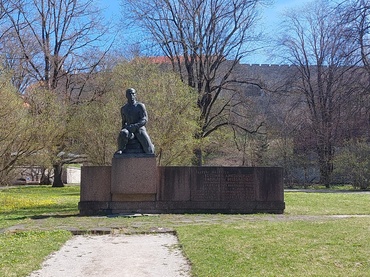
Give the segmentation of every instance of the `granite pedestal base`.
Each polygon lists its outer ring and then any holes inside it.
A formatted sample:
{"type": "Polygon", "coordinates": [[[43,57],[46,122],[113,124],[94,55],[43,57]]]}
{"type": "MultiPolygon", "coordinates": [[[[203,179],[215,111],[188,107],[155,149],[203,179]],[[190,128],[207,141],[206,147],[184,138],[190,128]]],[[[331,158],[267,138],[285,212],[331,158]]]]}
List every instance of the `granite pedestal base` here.
{"type": "Polygon", "coordinates": [[[122,156],[113,158],[112,163],[111,189],[112,201],[155,201],[156,197],[158,179],[157,172],[156,160],[154,156],[150,156],[144,155],[140,157],[133,157],[122,155],[122,156]]]}

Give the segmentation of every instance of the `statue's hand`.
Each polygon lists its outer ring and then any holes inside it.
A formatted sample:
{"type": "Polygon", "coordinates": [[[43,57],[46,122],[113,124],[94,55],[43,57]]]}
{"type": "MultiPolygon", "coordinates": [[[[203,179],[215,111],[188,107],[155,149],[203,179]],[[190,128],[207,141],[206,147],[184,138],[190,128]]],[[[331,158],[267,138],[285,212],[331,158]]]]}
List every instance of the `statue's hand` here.
{"type": "Polygon", "coordinates": [[[136,126],[133,124],[131,124],[125,127],[130,133],[134,133],[136,130],[136,126]]]}

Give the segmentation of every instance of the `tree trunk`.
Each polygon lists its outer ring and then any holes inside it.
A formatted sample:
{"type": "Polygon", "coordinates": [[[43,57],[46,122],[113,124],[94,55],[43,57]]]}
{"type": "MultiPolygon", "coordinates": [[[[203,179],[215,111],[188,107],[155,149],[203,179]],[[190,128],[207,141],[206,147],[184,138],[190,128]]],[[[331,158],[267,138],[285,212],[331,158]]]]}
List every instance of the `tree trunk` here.
{"type": "Polygon", "coordinates": [[[202,150],[198,148],[196,149],[194,149],[194,157],[193,162],[192,162],[194,166],[202,166],[202,150]]]}
{"type": "Polygon", "coordinates": [[[320,183],[324,185],[325,185],[326,188],[330,188],[331,180],[333,169],[333,151],[331,145],[329,145],[325,147],[319,147],[319,157],[320,177],[320,183]]]}
{"type": "Polygon", "coordinates": [[[42,175],[40,179],[40,184],[43,185],[49,185],[51,184],[50,175],[50,170],[45,168],[42,168],[42,175]]]}
{"type": "Polygon", "coordinates": [[[54,172],[54,179],[52,187],[64,187],[64,184],[62,180],[62,164],[55,164],[54,166],[53,164],[54,172]]]}
{"type": "Polygon", "coordinates": [[[320,165],[320,183],[322,183],[326,188],[330,188],[331,178],[331,173],[327,166],[328,165],[320,165]]]}

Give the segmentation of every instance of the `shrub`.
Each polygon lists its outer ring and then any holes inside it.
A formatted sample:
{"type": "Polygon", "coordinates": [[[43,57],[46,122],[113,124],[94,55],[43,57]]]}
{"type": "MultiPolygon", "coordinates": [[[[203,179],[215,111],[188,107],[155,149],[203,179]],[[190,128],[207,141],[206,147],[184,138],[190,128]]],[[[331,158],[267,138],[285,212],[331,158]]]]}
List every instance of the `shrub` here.
{"type": "Polygon", "coordinates": [[[367,189],[370,185],[370,145],[366,141],[360,140],[350,140],[345,143],[336,156],[334,162],[334,175],[343,182],[349,182],[354,188],[367,189]]]}

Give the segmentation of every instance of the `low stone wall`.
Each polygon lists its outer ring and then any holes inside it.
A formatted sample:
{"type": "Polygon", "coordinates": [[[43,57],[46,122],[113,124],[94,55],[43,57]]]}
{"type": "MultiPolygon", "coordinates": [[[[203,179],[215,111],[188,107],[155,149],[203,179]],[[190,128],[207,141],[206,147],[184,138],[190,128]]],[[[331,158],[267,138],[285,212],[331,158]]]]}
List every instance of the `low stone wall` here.
{"type": "MultiPolygon", "coordinates": [[[[252,167],[155,167],[155,160],[139,160],[138,163],[145,163],[147,167],[140,167],[143,173],[136,176],[135,180],[130,177],[126,178],[128,172],[122,173],[122,165],[118,165],[113,162],[113,167],[110,172],[108,167],[82,167],[81,200],[79,204],[80,214],[85,215],[128,213],[279,213],[283,213],[285,208],[282,177],[283,173],[282,168],[252,167]],[[114,172],[119,168],[120,173],[114,172]]],[[[132,163],[133,161],[122,159],[119,163],[132,163]]],[[[133,167],[132,171],[137,171],[139,167],[133,167]]]]}
{"type": "Polygon", "coordinates": [[[252,213],[263,212],[282,213],[284,209],[284,201],[282,173],[282,168],[248,167],[159,167],[160,184],[157,198],[159,202],[169,203],[169,210],[181,212],[208,212],[215,213],[219,212],[224,213],[252,213]],[[172,202],[175,202],[175,207],[172,202]]]}

